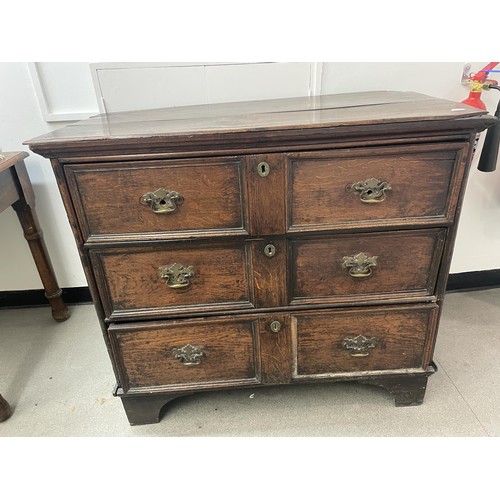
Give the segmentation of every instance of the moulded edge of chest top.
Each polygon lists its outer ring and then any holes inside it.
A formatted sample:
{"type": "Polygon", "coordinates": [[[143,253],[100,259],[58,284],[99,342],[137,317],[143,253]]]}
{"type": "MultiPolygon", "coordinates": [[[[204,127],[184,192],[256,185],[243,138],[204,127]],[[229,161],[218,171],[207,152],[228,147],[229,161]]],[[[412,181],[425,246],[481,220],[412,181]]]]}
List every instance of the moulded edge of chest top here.
{"type": "Polygon", "coordinates": [[[34,152],[48,158],[58,159],[62,163],[71,163],[91,160],[96,162],[127,158],[134,159],[144,159],[265,153],[321,149],[331,149],[382,145],[415,144],[426,142],[443,142],[468,140],[478,132],[492,125],[497,120],[492,116],[486,115],[472,118],[443,121],[418,122],[365,125],[342,127],[310,128],[287,130],[255,130],[223,133],[219,132],[172,136],[137,137],[100,139],[77,138],[69,140],[34,140],[23,142],[34,152]]]}

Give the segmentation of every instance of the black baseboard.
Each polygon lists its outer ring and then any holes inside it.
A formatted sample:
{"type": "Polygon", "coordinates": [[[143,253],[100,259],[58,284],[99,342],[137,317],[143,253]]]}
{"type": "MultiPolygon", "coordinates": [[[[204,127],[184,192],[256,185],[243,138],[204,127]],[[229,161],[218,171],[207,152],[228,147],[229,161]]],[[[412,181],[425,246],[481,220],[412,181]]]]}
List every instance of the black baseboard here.
{"type": "MultiPolygon", "coordinates": [[[[447,286],[447,292],[453,292],[494,288],[500,287],[500,269],[489,270],[450,274],[447,286]]],[[[45,297],[44,290],[22,290],[20,291],[6,291],[0,292],[0,308],[29,307],[47,305],[47,300],[45,297]]],[[[64,288],[62,296],[65,304],[74,304],[91,303],[92,301],[88,287],[74,287],[70,288],[64,288]]]]}
{"type": "Polygon", "coordinates": [[[500,287],[500,269],[492,269],[490,270],[479,271],[451,274],[450,273],[447,285],[447,292],[462,291],[495,288],[500,287]]]}
{"type": "MultiPolygon", "coordinates": [[[[47,305],[48,301],[45,297],[45,291],[41,289],[39,290],[1,291],[0,293],[0,308],[29,307],[47,305]]],[[[89,289],[88,287],[72,287],[63,289],[62,298],[66,304],[72,304],[91,303],[92,301],[89,289]]]]}

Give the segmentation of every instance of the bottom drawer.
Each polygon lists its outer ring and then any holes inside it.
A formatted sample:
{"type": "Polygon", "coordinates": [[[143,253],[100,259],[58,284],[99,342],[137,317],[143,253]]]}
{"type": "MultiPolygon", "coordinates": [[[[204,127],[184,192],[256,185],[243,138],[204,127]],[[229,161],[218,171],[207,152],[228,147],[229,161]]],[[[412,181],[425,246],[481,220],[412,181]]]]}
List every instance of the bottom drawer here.
{"type": "Polygon", "coordinates": [[[139,323],[123,325],[119,324],[111,325],[108,330],[118,367],[121,385],[124,391],[141,392],[140,388],[157,388],[178,390],[193,388],[204,388],[256,384],[259,373],[257,351],[257,321],[253,319],[234,319],[185,320],[162,322],[139,323]]]}
{"type": "Polygon", "coordinates": [[[294,379],[334,378],[390,371],[421,371],[429,365],[439,309],[435,304],[418,305],[361,307],[243,315],[121,324],[112,324],[108,330],[122,389],[127,393],[176,392],[223,387],[233,387],[249,385],[290,383],[294,379]]]}
{"type": "Polygon", "coordinates": [[[341,373],[363,372],[425,368],[430,363],[430,353],[435,332],[439,307],[433,304],[423,306],[354,308],[334,311],[294,314],[293,340],[294,378],[308,378],[327,377],[341,373]]]}

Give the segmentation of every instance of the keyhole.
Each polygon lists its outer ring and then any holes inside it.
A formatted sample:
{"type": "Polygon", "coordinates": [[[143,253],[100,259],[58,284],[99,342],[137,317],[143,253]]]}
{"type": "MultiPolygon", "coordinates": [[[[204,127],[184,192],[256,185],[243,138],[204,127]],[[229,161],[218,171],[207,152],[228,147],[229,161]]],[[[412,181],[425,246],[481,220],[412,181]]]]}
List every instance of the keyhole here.
{"type": "Polygon", "coordinates": [[[258,172],[259,176],[264,177],[268,176],[270,169],[269,164],[266,162],[260,162],[257,167],[258,172]]]}
{"type": "Polygon", "coordinates": [[[281,329],[282,324],[278,321],[274,321],[270,323],[270,328],[273,333],[278,333],[281,329]]]}
{"type": "Polygon", "coordinates": [[[268,257],[273,257],[276,253],[276,248],[274,245],[270,244],[269,244],[264,247],[264,254],[268,257]]]}

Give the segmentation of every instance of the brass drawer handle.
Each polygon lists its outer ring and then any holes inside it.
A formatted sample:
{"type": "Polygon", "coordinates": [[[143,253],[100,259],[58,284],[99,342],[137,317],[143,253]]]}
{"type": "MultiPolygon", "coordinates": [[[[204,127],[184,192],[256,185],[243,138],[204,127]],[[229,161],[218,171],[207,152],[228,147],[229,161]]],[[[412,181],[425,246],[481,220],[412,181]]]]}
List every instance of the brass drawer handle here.
{"type": "Polygon", "coordinates": [[[155,191],[144,194],[140,199],[140,203],[151,208],[154,213],[169,213],[174,212],[177,208],[177,204],[182,203],[184,199],[182,195],[175,191],[171,191],[164,188],[160,188],[155,191]]]}
{"type": "Polygon", "coordinates": [[[194,366],[200,364],[205,353],[205,346],[195,346],[188,344],[182,347],[173,348],[172,352],[175,359],[177,359],[186,366],[194,366]]]}
{"type": "Polygon", "coordinates": [[[183,288],[188,286],[192,283],[188,279],[194,277],[195,273],[194,272],[193,266],[186,267],[179,263],[175,263],[171,265],[159,267],[159,276],[166,280],[166,284],[171,288],[183,288]]]}
{"type": "Polygon", "coordinates": [[[361,201],[365,203],[382,203],[386,198],[386,191],[392,190],[392,187],[389,182],[374,178],[370,178],[356,183],[346,187],[348,191],[358,194],[361,201]]]}
{"type": "Polygon", "coordinates": [[[344,256],[342,260],[342,266],[349,269],[349,273],[352,277],[359,278],[364,278],[370,276],[372,273],[372,267],[376,266],[377,262],[378,256],[369,256],[362,252],[355,255],[349,256],[344,256]]]}
{"type": "Polygon", "coordinates": [[[351,356],[356,357],[364,357],[370,355],[370,350],[377,346],[378,339],[375,337],[371,337],[369,338],[362,335],[359,335],[355,337],[345,337],[342,343],[342,346],[345,350],[350,351],[351,356]]]}

